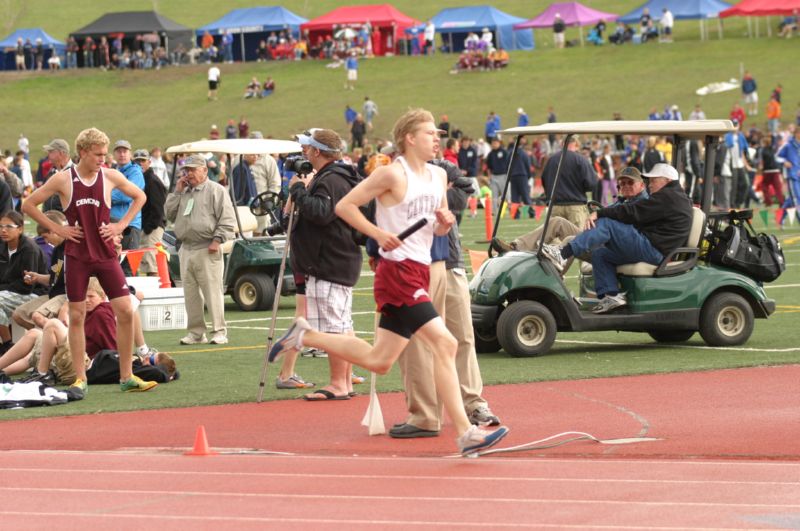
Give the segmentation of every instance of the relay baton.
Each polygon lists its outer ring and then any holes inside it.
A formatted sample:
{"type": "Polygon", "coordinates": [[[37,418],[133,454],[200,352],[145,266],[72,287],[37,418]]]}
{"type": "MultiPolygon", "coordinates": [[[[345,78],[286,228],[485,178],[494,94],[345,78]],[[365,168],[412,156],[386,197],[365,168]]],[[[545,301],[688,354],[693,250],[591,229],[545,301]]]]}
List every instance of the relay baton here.
{"type": "Polygon", "coordinates": [[[402,241],[425,226],[427,223],[427,218],[422,218],[396,236],[402,241]]]}

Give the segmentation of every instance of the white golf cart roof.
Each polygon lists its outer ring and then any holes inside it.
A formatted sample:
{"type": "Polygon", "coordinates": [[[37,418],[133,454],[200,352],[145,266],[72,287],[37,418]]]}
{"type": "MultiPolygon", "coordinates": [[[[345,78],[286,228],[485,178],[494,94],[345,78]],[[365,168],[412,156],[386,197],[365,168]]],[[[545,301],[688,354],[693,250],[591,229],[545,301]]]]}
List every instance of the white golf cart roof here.
{"type": "Polygon", "coordinates": [[[535,126],[516,127],[503,130],[501,133],[511,135],[548,135],[555,134],[610,135],[642,135],[671,136],[676,135],[688,139],[701,139],[706,136],[719,136],[736,130],[731,120],[706,120],[686,121],[648,120],[638,121],[612,120],[610,121],[578,122],[559,122],[543,124],[535,126]]]}
{"type": "Polygon", "coordinates": [[[220,153],[236,155],[253,154],[281,154],[301,152],[301,147],[299,143],[294,141],[270,139],[219,139],[215,140],[203,140],[181,144],[167,148],[166,153],[220,153]]]}

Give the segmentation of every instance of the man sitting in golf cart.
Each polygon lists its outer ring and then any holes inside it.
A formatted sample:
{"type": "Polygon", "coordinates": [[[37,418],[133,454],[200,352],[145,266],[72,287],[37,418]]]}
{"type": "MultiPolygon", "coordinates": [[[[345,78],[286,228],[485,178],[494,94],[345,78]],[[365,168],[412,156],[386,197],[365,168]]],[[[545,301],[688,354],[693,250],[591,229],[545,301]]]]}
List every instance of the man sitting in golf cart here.
{"type": "MultiPolygon", "coordinates": [[[[621,171],[617,180],[619,191],[617,201],[609,207],[613,207],[623,203],[638,201],[649,197],[640,172],[636,167],[628,166],[621,171]]],[[[553,215],[549,221],[547,233],[544,239],[544,243],[555,245],[565,244],[572,240],[575,236],[584,230],[593,228],[595,224],[593,219],[588,219],[583,227],[579,227],[564,217],[553,215]]],[[[544,228],[544,224],[531,231],[522,235],[510,242],[506,242],[498,238],[493,238],[491,242],[492,249],[500,253],[512,251],[537,251],[544,228]]]]}
{"type": "Polygon", "coordinates": [[[543,255],[553,262],[559,271],[563,271],[568,259],[573,256],[579,256],[591,251],[591,260],[596,289],[600,302],[591,311],[595,313],[605,313],[627,304],[625,294],[619,292],[616,274],[616,265],[641,262],[657,265],[672,251],[684,243],[691,228],[693,216],[692,204],[681,187],[677,170],[667,164],[659,163],[649,172],[641,175],[649,178],[650,199],[603,208],[590,216],[595,221],[595,227],[580,234],[569,243],[561,247],[546,244],[542,246],[543,255]]]}

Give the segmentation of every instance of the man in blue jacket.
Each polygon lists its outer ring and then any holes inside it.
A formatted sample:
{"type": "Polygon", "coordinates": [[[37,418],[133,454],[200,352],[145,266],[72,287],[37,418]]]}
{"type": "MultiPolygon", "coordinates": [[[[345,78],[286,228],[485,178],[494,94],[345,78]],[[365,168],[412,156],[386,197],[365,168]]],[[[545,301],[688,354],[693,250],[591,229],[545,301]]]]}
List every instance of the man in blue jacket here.
{"type": "MultiPolygon", "coordinates": [[[[144,177],[140,166],[132,162],[131,153],[131,144],[126,140],[119,140],[115,143],[113,154],[118,170],[131,182],[140,189],[144,190],[145,184],[144,177]]],[[[118,221],[123,218],[132,204],[133,200],[115,187],[111,194],[111,209],[110,214],[112,223],[118,221]]],[[[123,250],[140,248],[142,220],[140,211],[138,212],[123,234],[122,245],[123,250]]],[[[133,275],[126,259],[122,264],[123,270],[128,277],[133,275]]]]}
{"type": "MultiPolygon", "coordinates": [[[[800,127],[795,128],[793,138],[782,147],[777,154],[777,161],[782,162],[786,170],[786,179],[789,193],[783,208],[797,207],[800,200],[800,127]]],[[[796,212],[798,219],[800,219],[800,212],[796,212]]]]}

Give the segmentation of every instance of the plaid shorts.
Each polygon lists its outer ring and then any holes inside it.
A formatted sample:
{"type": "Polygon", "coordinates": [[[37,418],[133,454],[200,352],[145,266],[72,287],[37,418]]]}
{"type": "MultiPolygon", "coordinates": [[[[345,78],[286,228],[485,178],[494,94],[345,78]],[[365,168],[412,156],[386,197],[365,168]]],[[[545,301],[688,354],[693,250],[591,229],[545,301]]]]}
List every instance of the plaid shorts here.
{"type": "Polygon", "coordinates": [[[306,319],[313,328],[318,331],[342,334],[353,330],[352,311],[352,288],[313,277],[308,277],[306,281],[306,319]]]}

